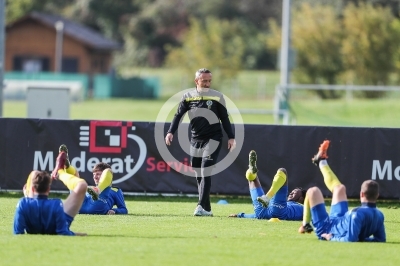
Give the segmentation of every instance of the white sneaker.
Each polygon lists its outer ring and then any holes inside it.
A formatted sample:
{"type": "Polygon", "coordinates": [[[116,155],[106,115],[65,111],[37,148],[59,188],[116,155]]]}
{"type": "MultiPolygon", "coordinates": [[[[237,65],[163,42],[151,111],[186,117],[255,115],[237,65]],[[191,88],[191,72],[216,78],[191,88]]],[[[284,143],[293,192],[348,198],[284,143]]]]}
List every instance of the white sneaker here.
{"type": "Polygon", "coordinates": [[[264,195],[260,197],[257,197],[257,201],[262,204],[263,207],[266,208],[268,206],[270,198],[269,200],[266,196],[267,195],[264,195]]]}
{"type": "Polygon", "coordinates": [[[202,206],[198,205],[195,210],[194,212],[194,216],[213,216],[213,213],[211,211],[207,211],[202,208],[202,206]]]}

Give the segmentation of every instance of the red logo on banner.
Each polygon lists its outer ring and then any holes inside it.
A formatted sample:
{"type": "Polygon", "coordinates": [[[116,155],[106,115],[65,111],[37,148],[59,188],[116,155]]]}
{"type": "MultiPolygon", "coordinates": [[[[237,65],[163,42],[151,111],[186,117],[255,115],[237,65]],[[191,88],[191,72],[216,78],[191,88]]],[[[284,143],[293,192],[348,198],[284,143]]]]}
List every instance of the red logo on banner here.
{"type": "MultiPolygon", "coordinates": [[[[132,126],[132,122],[109,121],[90,121],[89,138],[89,151],[93,153],[121,153],[122,149],[127,147],[127,129],[132,126]]],[[[81,134],[83,133],[81,129],[81,134]]]]}

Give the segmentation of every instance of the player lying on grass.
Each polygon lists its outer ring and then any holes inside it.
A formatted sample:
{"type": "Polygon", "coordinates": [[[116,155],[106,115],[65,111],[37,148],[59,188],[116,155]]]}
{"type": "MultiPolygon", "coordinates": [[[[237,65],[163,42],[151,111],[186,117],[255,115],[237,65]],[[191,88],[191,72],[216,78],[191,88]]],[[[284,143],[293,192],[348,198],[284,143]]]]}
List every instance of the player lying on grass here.
{"type": "MultiPolygon", "coordinates": [[[[128,214],[122,190],[116,187],[112,187],[113,175],[110,165],[101,161],[93,167],[93,179],[96,186],[88,186],[87,192],[84,199],[81,209],[79,211],[80,214],[106,214],[110,215],[117,214],[128,214]]],[[[69,163],[67,146],[63,144],[59,147],[60,154],[59,156],[65,157],[62,164],[58,167],[66,168],[66,171],[74,175],[79,176],[78,171],[69,163]]]]}
{"type": "Polygon", "coordinates": [[[100,162],[94,166],[93,171],[93,178],[96,185],[95,187],[88,191],[92,195],[87,195],[84,201],[81,209],[78,213],[85,214],[106,214],[110,215],[117,214],[127,214],[128,212],[124,199],[124,197],[121,189],[111,186],[113,176],[110,165],[104,162],[100,162]]]}
{"type": "Polygon", "coordinates": [[[257,157],[255,150],[249,153],[249,168],[246,173],[246,178],[248,179],[250,192],[254,208],[254,214],[248,214],[242,213],[236,214],[232,214],[228,217],[267,219],[276,218],[283,220],[301,220],[303,212],[303,204],[305,193],[305,191],[300,188],[296,188],[288,196],[288,188],[287,171],[283,168],[278,169],[271,186],[266,195],[263,190],[257,175],[258,170],[256,165],[257,157]]]}
{"type": "Polygon", "coordinates": [[[73,175],[68,174],[63,170],[59,170],[55,178],[60,180],[70,189],[70,193],[64,203],[59,199],[49,199],[48,197],[52,181],[50,175],[43,171],[32,171],[28,177],[24,190],[25,197],[20,200],[17,205],[14,220],[14,234],[47,234],[70,235],[87,235],[84,233],[75,233],[70,230],[70,226],[74,218],[78,212],[81,206],[86,193],[87,185],[86,181],[73,175]]]}
{"type": "Polygon", "coordinates": [[[299,233],[310,233],[314,230],[310,224],[311,219],[318,238],[322,240],[348,242],[366,241],[367,242],[386,242],[386,237],[384,223],[384,217],[381,211],[376,208],[376,202],[379,195],[379,187],[378,183],[372,180],[367,180],[362,183],[360,194],[361,206],[348,211],[348,201],[345,187],[330,168],[326,160],[328,157],[327,153],[330,141],[326,140],[320,145],[318,153],[312,159],[313,163],[319,167],[322,173],[326,186],[332,193],[332,200],[330,214],[327,213],[323,196],[321,191],[318,187],[313,187],[308,190],[304,204],[304,212],[303,223],[299,229],[299,233]]]}

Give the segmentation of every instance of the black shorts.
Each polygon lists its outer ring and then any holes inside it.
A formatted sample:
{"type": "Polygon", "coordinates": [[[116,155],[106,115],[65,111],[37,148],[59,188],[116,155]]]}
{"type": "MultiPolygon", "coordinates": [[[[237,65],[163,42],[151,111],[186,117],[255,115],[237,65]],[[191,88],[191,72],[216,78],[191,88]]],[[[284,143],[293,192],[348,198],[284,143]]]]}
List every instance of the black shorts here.
{"type": "Polygon", "coordinates": [[[191,145],[190,150],[190,155],[191,163],[192,167],[200,168],[207,167],[217,164],[217,160],[222,144],[222,139],[218,141],[211,139],[204,141],[195,141],[191,140],[190,145],[191,145]]]}

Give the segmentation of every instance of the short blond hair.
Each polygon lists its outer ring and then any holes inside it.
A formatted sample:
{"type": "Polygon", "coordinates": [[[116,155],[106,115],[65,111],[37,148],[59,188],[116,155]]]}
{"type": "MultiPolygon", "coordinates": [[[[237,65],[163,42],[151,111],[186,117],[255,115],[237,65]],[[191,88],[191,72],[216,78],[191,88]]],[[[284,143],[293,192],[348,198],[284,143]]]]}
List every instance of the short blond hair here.
{"type": "Polygon", "coordinates": [[[363,192],[365,196],[365,198],[369,201],[376,201],[379,195],[379,184],[375,181],[371,180],[367,180],[363,182],[361,188],[361,192],[363,192]]]}

